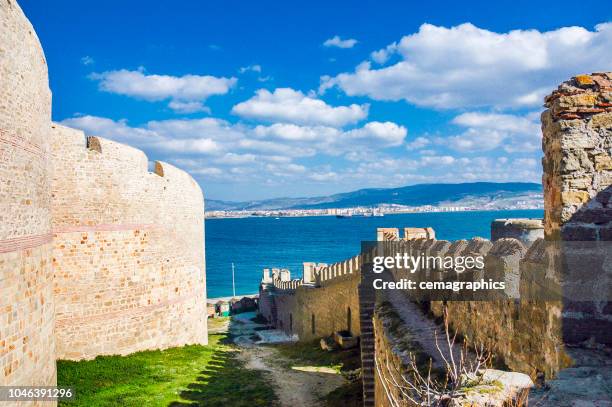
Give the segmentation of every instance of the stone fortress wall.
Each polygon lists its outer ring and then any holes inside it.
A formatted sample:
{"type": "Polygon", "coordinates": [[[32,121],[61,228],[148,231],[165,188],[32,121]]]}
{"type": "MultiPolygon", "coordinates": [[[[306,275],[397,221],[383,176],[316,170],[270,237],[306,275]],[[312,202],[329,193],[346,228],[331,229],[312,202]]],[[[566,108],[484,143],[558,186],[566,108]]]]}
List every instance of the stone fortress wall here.
{"type": "Polygon", "coordinates": [[[53,272],[51,267],[52,245],[50,187],[50,159],[48,130],[51,112],[51,95],[48,84],[46,60],[33,28],[16,3],[8,0],[0,0],[0,385],[53,385],[56,380],[53,293],[53,272]]]}
{"type": "Polygon", "coordinates": [[[144,349],[164,348],[192,343],[207,344],[205,301],[203,200],[200,187],[189,175],[166,163],[156,162],[154,172],[148,172],[148,159],[142,151],[101,138],[84,136],[83,132],[55,124],[52,128],[53,177],[52,186],[53,263],[56,318],[57,357],[63,359],[91,358],[101,354],[124,354],[144,349]]]}
{"type": "Polygon", "coordinates": [[[361,331],[359,313],[359,302],[358,287],[361,280],[359,256],[329,265],[322,263],[304,263],[304,273],[302,279],[291,279],[289,270],[273,269],[271,275],[269,269],[264,270],[260,290],[259,311],[272,326],[282,330],[289,335],[296,335],[300,341],[307,341],[331,335],[335,332],[348,331],[354,336],[359,336],[361,331]]]}
{"type": "Polygon", "coordinates": [[[201,189],[189,175],[165,163],[156,163],[154,172],[147,171],[148,159],[141,151],[100,138],[85,138],[82,132],[51,123],[51,97],[44,54],[32,26],[14,0],[0,0],[0,185],[0,385],[54,385],[56,381],[56,358],[77,359],[92,358],[100,354],[124,354],[140,350],[207,342],[205,292],[204,238],[204,210],[201,189]]]}
{"type": "MultiPolygon", "coordinates": [[[[550,254],[543,238],[530,245],[513,238],[503,238],[494,242],[481,238],[475,238],[468,240],[451,241],[428,239],[407,239],[395,240],[384,246],[392,253],[408,253],[414,255],[453,257],[480,256],[484,257],[484,268],[470,277],[450,271],[432,270],[419,274],[418,278],[429,281],[443,281],[492,279],[496,281],[505,281],[507,289],[496,298],[479,299],[476,294],[473,301],[467,301],[465,294],[457,295],[456,300],[452,295],[448,300],[423,302],[423,311],[431,313],[432,317],[443,318],[445,309],[452,330],[467,338],[472,345],[482,343],[495,354],[496,363],[507,366],[511,370],[526,373],[535,378],[538,372],[543,372],[548,378],[552,377],[561,369],[569,366],[569,360],[563,349],[563,340],[560,320],[549,317],[561,313],[561,303],[557,301],[538,301],[536,296],[529,292],[536,279],[551,269],[550,254]]],[[[403,270],[391,270],[395,280],[406,278],[415,280],[415,276],[403,270]]],[[[401,307],[402,302],[390,296],[380,299],[401,307]]],[[[539,281],[535,284],[546,284],[539,281]]]]}

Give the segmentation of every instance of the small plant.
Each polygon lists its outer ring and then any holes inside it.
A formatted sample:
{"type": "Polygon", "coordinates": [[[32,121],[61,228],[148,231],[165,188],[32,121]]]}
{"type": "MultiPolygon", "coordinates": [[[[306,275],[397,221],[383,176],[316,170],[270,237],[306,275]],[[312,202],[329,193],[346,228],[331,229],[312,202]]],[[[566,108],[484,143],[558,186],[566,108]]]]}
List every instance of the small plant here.
{"type": "MultiPolygon", "coordinates": [[[[375,359],[377,372],[382,379],[385,392],[392,406],[398,406],[405,405],[405,401],[409,401],[412,405],[432,407],[443,407],[460,405],[460,399],[464,397],[470,389],[483,384],[481,371],[489,366],[492,358],[491,353],[482,343],[470,350],[465,340],[457,353],[457,330],[451,337],[447,312],[445,308],[444,313],[444,323],[445,343],[448,348],[447,352],[443,351],[436,333],[435,337],[436,347],[444,367],[441,372],[436,372],[433,368],[433,362],[431,357],[424,373],[423,368],[418,366],[417,357],[411,352],[409,358],[409,372],[403,374],[389,362],[389,357],[384,363],[377,358],[375,359]],[[395,392],[399,397],[393,396],[395,392]]],[[[527,405],[527,392],[505,404],[512,407],[518,407],[527,405]]]]}

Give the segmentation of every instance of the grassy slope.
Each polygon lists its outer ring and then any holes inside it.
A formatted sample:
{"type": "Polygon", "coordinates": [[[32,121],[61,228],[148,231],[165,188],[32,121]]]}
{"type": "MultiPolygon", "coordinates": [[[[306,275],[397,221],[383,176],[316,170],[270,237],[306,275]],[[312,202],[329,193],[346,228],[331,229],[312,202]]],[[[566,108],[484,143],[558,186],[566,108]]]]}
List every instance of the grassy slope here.
{"type": "Polygon", "coordinates": [[[168,349],[164,351],[150,351],[140,352],[127,356],[102,356],[90,361],[73,362],[65,361],[58,361],[58,385],[74,387],[76,395],[75,400],[59,403],[64,406],[180,406],[188,405],[211,406],[273,406],[275,397],[272,389],[264,372],[245,369],[236,356],[236,348],[225,344],[225,335],[211,335],[209,347],[195,345],[168,349]]]}

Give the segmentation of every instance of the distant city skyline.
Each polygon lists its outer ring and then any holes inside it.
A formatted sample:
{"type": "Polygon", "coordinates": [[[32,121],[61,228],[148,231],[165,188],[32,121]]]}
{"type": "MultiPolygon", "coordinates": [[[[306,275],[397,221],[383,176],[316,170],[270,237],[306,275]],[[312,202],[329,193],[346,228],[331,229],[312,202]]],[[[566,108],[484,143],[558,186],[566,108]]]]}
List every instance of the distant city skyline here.
{"type": "Polygon", "coordinates": [[[524,1],[440,3],[435,7],[424,3],[365,1],[357,7],[353,2],[218,2],[184,1],[172,3],[133,1],[84,4],[73,0],[46,2],[24,0],[19,2],[34,26],[44,47],[49,68],[55,121],[143,149],[151,160],[164,160],[191,173],[200,184],[207,198],[232,201],[325,195],[371,187],[394,187],[422,183],[490,181],[541,182],[541,142],[539,118],[544,96],[575,74],[612,68],[612,11],[590,0],[578,7],[567,1],[540,4],[524,1]]]}

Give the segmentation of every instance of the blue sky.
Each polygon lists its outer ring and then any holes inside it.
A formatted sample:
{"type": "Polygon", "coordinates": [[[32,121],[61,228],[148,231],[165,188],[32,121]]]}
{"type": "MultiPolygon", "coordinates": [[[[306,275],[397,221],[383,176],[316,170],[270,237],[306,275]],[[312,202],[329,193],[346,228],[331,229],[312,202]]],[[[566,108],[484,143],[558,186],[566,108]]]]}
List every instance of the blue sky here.
{"type": "Polygon", "coordinates": [[[357,2],[117,1],[96,2],[23,0],[19,2],[37,31],[48,60],[53,101],[53,119],[86,132],[133,145],[146,151],[150,159],[167,161],[190,172],[198,180],[208,198],[234,200],[327,194],[367,187],[386,187],[428,182],[505,181],[541,181],[539,119],[543,96],[573,74],[612,69],[612,11],[600,2],[484,2],[357,2]]]}

